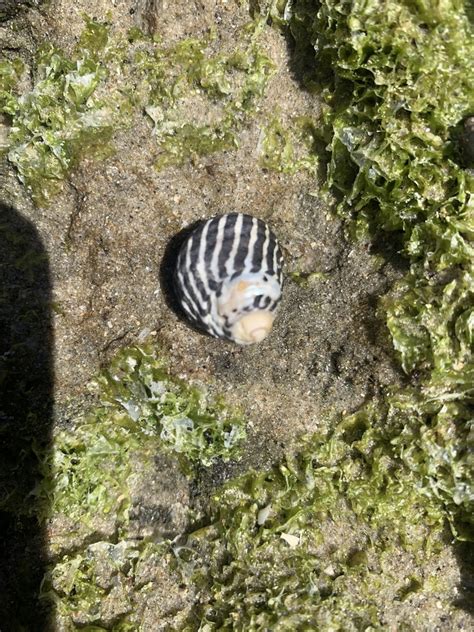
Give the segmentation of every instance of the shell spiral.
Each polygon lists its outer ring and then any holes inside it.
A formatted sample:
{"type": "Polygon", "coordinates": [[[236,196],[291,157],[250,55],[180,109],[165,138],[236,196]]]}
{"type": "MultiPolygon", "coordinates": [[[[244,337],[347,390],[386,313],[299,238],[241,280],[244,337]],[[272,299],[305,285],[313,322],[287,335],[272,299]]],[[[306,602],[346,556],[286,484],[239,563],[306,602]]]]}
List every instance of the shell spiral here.
{"type": "Polygon", "coordinates": [[[277,239],[266,223],[258,218],[239,213],[232,213],[210,219],[198,225],[183,243],[178,254],[174,280],[177,297],[184,312],[192,323],[215,337],[227,339],[242,345],[251,344],[263,340],[271,330],[277,306],[280,300],[283,280],[282,270],[283,258],[277,239]]]}

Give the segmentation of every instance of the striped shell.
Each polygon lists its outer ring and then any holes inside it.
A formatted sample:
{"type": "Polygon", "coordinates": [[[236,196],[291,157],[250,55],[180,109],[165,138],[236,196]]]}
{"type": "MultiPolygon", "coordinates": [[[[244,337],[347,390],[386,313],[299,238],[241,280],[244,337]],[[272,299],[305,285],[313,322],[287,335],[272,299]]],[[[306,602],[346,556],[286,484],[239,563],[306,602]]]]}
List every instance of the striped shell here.
{"type": "Polygon", "coordinates": [[[265,338],[272,328],[275,312],[281,296],[283,258],[276,237],[262,220],[240,213],[233,213],[211,219],[199,224],[182,245],[178,255],[175,276],[175,285],[177,297],[184,312],[192,323],[215,337],[227,339],[243,345],[259,342],[265,338]]]}

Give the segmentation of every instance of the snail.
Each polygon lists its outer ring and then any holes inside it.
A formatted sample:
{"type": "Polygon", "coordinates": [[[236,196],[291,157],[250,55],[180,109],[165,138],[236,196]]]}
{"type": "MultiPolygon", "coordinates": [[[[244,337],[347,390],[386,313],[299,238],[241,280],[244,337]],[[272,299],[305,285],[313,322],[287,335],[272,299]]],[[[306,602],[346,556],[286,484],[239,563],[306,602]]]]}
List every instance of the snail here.
{"type": "Polygon", "coordinates": [[[272,329],[276,309],[280,300],[283,279],[282,272],[283,257],[276,237],[264,221],[242,213],[231,213],[210,219],[199,224],[189,235],[182,245],[177,258],[174,280],[175,292],[182,310],[191,323],[215,337],[229,340],[241,345],[246,345],[262,341],[272,329]]]}

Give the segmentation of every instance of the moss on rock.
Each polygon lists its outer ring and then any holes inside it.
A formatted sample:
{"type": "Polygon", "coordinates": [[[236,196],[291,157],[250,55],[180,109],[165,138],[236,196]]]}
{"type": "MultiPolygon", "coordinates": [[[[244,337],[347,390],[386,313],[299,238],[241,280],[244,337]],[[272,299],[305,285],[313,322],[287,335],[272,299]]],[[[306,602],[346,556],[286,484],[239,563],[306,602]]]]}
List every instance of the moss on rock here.
{"type": "Polygon", "coordinates": [[[233,49],[226,53],[213,52],[213,35],[203,40],[185,39],[169,47],[135,29],[125,38],[113,32],[109,24],[86,17],[84,29],[74,50],[69,55],[52,44],[46,44],[37,52],[33,68],[27,69],[19,58],[1,61],[0,70],[0,112],[9,116],[8,157],[37,204],[46,205],[83,156],[105,158],[114,152],[113,135],[120,127],[133,125],[134,117],[146,115],[153,124],[153,133],[157,141],[156,168],[182,164],[188,159],[237,146],[239,133],[259,97],[263,94],[274,65],[257,44],[263,20],[254,20],[242,31],[233,49]],[[28,70],[35,77],[30,89],[20,86],[19,79],[28,70]]]}

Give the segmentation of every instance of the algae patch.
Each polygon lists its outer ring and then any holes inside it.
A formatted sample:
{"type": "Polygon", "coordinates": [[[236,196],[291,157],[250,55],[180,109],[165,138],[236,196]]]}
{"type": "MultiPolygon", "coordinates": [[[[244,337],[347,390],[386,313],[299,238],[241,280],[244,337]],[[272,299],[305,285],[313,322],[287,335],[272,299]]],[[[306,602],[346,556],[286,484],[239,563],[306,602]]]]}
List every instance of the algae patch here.
{"type": "Polygon", "coordinates": [[[382,426],[372,427],[373,418],[359,414],[342,421],[334,431],[305,438],[299,455],[290,455],[270,471],[249,473],[218,491],[211,500],[207,526],[189,535],[181,564],[183,575],[200,588],[199,610],[190,617],[187,630],[256,630],[333,629],[356,630],[383,626],[387,608],[396,609],[390,621],[405,625],[407,630],[416,629],[416,617],[406,617],[397,606],[402,591],[430,594],[429,579],[436,577],[436,568],[430,567],[443,547],[443,512],[438,503],[427,496],[418,484],[418,473],[403,466],[390,442],[390,433],[382,426]],[[404,574],[396,565],[402,559],[409,566],[404,574]],[[414,574],[425,579],[415,584],[411,579],[414,574]]]}
{"type": "Polygon", "coordinates": [[[70,56],[52,44],[44,45],[37,53],[33,68],[29,69],[34,78],[29,89],[24,86],[27,69],[20,58],[2,61],[0,67],[0,112],[9,116],[8,157],[37,204],[47,204],[83,156],[103,158],[113,153],[113,134],[118,128],[132,126],[136,118],[145,115],[153,122],[153,133],[157,142],[156,168],[180,164],[194,157],[237,146],[239,133],[264,91],[274,65],[260,48],[258,41],[263,22],[257,19],[241,32],[233,50],[223,53],[215,50],[215,35],[203,40],[185,39],[170,47],[135,30],[126,38],[117,36],[107,24],[85,17],[85,26],[77,45],[70,56]]]}
{"type": "Polygon", "coordinates": [[[314,147],[319,137],[315,124],[308,116],[300,116],[291,121],[287,128],[276,116],[262,131],[260,166],[291,175],[304,170],[316,176],[319,164],[318,157],[314,147]]]}
{"type": "Polygon", "coordinates": [[[209,400],[204,391],[190,386],[170,375],[162,358],[152,347],[133,347],[120,353],[109,368],[96,380],[103,389],[102,394],[104,405],[78,422],[73,430],[62,430],[56,436],[51,454],[43,464],[44,476],[35,492],[43,506],[42,517],[64,516],[81,530],[94,527],[101,518],[110,516],[117,528],[123,529],[128,521],[129,510],[133,503],[129,485],[134,460],[148,464],[152,469],[154,456],[161,450],[177,457],[185,473],[191,473],[194,465],[210,466],[216,459],[228,460],[238,458],[246,434],[243,418],[229,410],[222,401],[209,400]]]}
{"type": "Polygon", "coordinates": [[[183,466],[198,464],[209,466],[217,457],[227,461],[239,455],[241,442],[245,439],[245,427],[242,417],[230,411],[222,400],[209,401],[204,392],[187,384],[183,381],[171,377],[162,359],[150,348],[133,347],[124,351],[116,357],[109,368],[98,378],[98,382],[103,388],[103,398],[113,405],[120,405],[137,425],[143,434],[159,436],[160,448],[183,458],[183,466]]]}
{"type": "Polygon", "coordinates": [[[16,168],[20,178],[38,203],[45,203],[59,190],[62,181],[70,172],[84,153],[105,157],[112,151],[109,141],[120,117],[121,101],[101,98],[98,88],[107,78],[106,64],[108,60],[107,41],[107,27],[88,20],[83,34],[74,52],[69,57],[52,44],[46,44],[37,52],[34,73],[35,79],[31,90],[18,93],[15,88],[20,75],[27,70],[19,59],[2,62],[0,97],[0,110],[11,118],[9,137],[8,159],[16,168]]]}
{"type": "Polygon", "coordinates": [[[254,22],[248,32],[243,33],[234,50],[227,53],[208,53],[215,41],[211,36],[206,40],[185,40],[170,48],[151,48],[145,44],[135,55],[136,68],[143,78],[141,83],[137,83],[137,90],[146,104],[145,111],[154,124],[154,133],[161,153],[155,165],[159,170],[169,165],[181,165],[188,159],[221,150],[235,148],[238,144],[238,134],[249,116],[254,110],[257,99],[262,96],[274,65],[258,46],[259,22],[254,22]]]}
{"type": "Polygon", "coordinates": [[[106,541],[99,541],[87,546],[81,551],[64,557],[46,577],[43,586],[43,599],[50,599],[56,603],[59,620],[65,627],[60,629],[112,630],[119,632],[137,630],[136,626],[127,621],[129,615],[133,613],[139,601],[150,597],[150,588],[152,577],[152,571],[157,572],[164,552],[161,545],[123,540],[116,544],[106,541]],[[136,588],[136,592],[129,590],[132,582],[136,588]]]}
{"type": "Polygon", "coordinates": [[[417,386],[389,394],[385,403],[390,407],[395,397],[400,436],[393,439],[407,465],[418,470],[421,486],[444,501],[455,535],[462,538],[473,539],[474,493],[472,487],[474,471],[472,423],[474,359],[473,355],[474,271],[474,177],[460,164],[458,150],[452,140],[454,129],[469,112],[474,99],[474,68],[467,62],[474,57],[474,34],[462,2],[454,0],[442,4],[429,0],[415,4],[386,0],[381,11],[370,3],[298,0],[291,4],[290,28],[296,40],[296,53],[307,57],[307,68],[313,67],[311,82],[318,81],[326,102],[322,135],[327,145],[327,185],[338,200],[338,213],[349,221],[348,226],[353,235],[379,239],[385,235],[395,237],[411,265],[410,271],[381,302],[380,315],[385,318],[404,371],[418,378],[417,386]]]}
{"type": "MultiPolygon", "coordinates": [[[[155,574],[142,581],[140,567],[151,563],[152,558],[166,573],[165,554],[173,556],[169,544],[144,541],[131,530],[132,513],[136,531],[141,499],[136,496],[156,477],[157,455],[163,451],[178,459],[184,472],[190,476],[196,467],[210,466],[218,460],[227,461],[238,458],[245,435],[245,421],[221,401],[208,398],[204,390],[193,387],[171,375],[162,356],[152,346],[124,349],[97,379],[103,401],[102,406],[76,422],[75,427],[57,432],[50,454],[41,461],[44,477],[33,492],[37,500],[35,508],[38,518],[49,522],[51,567],[43,583],[42,596],[46,603],[54,603],[61,626],[98,624],[103,629],[129,629],[115,626],[127,623],[123,618],[134,612],[136,603],[147,599],[155,574]]],[[[177,487],[172,490],[174,500],[178,491],[177,487]]]]}

